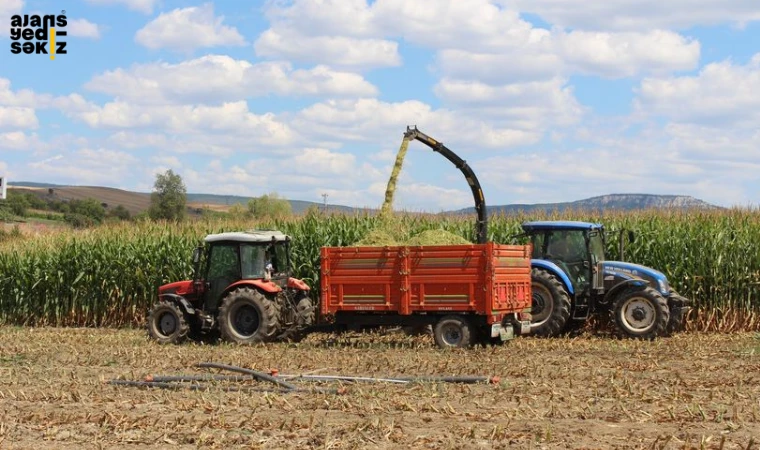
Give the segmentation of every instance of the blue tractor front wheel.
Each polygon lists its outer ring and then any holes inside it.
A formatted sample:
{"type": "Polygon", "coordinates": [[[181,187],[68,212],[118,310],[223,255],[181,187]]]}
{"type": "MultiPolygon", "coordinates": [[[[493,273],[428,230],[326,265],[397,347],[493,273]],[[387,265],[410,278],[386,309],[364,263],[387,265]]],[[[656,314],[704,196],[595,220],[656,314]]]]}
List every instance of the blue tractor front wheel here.
{"type": "Polygon", "coordinates": [[[629,289],[622,292],[614,302],[613,311],[615,323],[620,334],[624,337],[639,339],[653,339],[666,333],[670,317],[670,312],[665,298],[653,288],[648,287],[643,289],[629,289]]]}

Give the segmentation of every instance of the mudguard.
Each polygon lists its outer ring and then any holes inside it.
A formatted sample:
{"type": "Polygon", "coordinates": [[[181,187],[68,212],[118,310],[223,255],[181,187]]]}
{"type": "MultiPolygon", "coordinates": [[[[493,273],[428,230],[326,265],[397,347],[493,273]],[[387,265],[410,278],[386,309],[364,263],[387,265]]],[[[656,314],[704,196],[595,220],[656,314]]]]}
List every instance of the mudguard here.
{"type": "Polygon", "coordinates": [[[268,293],[275,294],[283,290],[276,284],[270,281],[258,280],[241,280],[230,285],[226,290],[226,293],[233,289],[239,286],[251,286],[268,293]]]}
{"type": "Polygon", "coordinates": [[[560,267],[553,263],[549,261],[540,259],[531,259],[531,266],[541,268],[547,270],[560,278],[565,288],[569,294],[574,295],[574,288],[568,276],[560,267]]]}
{"type": "Polygon", "coordinates": [[[635,287],[643,289],[650,285],[647,280],[635,278],[631,278],[633,279],[628,279],[621,282],[612,287],[609,291],[606,292],[604,297],[603,302],[606,303],[612,299],[622,291],[630,287],[635,287]]]}
{"type": "Polygon", "coordinates": [[[288,280],[287,285],[290,288],[292,288],[305,291],[309,291],[310,287],[303,281],[299,279],[290,277],[288,280]]]}
{"type": "Polygon", "coordinates": [[[184,297],[180,295],[169,293],[164,294],[160,294],[159,297],[161,299],[170,301],[175,303],[179,305],[186,313],[190,314],[194,314],[195,310],[190,302],[184,297]]]}

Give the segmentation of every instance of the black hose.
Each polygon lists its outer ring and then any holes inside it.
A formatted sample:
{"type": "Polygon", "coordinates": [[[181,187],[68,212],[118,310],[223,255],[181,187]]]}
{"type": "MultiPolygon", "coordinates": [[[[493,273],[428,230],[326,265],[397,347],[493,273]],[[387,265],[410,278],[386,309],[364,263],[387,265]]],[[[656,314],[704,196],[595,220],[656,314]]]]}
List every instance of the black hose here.
{"type": "Polygon", "coordinates": [[[419,376],[417,377],[395,377],[396,379],[411,382],[431,382],[454,383],[472,384],[483,383],[498,383],[498,377],[476,376],[445,376],[441,377],[429,376],[419,376]]]}
{"type": "Polygon", "coordinates": [[[344,394],[346,389],[320,389],[316,388],[310,389],[299,388],[295,389],[274,389],[251,386],[226,386],[203,384],[195,384],[177,383],[158,381],[143,381],[123,380],[113,379],[108,384],[143,387],[152,387],[166,389],[171,389],[208,390],[217,389],[229,392],[262,392],[285,393],[300,392],[334,394],[344,394]]]}
{"type": "Polygon", "coordinates": [[[330,375],[287,375],[283,374],[276,377],[293,381],[338,381],[361,382],[383,382],[400,384],[404,384],[414,382],[430,382],[471,384],[484,383],[498,383],[498,377],[476,376],[446,376],[442,377],[430,376],[404,377],[387,377],[379,378],[352,376],[330,375]]]}
{"type": "Polygon", "coordinates": [[[298,390],[298,387],[294,385],[262,372],[257,371],[236,366],[210,362],[203,363],[199,363],[195,366],[205,368],[214,368],[247,374],[259,380],[268,381],[289,390],[298,390]]]}
{"type": "Polygon", "coordinates": [[[353,376],[329,375],[278,375],[277,378],[287,379],[291,381],[297,380],[298,381],[313,381],[317,382],[322,381],[334,381],[357,382],[383,382],[401,384],[405,384],[410,381],[393,378],[377,378],[353,376]]]}
{"type": "Polygon", "coordinates": [[[157,375],[155,376],[146,376],[144,381],[161,382],[177,382],[200,381],[244,381],[254,379],[250,376],[228,375],[185,375],[171,376],[157,375]]]}
{"type": "Polygon", "coordinates": [[[176,389],[203,390],[218,389],[229,392],[266,392],[289,393],[294,391],[287,389],[281,390],[264,388],[251,386],[213,386],[202,384],[190,384],[149,381],[115,380],[111,380],[108,384],[144,387],[149,387],[165,389],[176,389]]]}

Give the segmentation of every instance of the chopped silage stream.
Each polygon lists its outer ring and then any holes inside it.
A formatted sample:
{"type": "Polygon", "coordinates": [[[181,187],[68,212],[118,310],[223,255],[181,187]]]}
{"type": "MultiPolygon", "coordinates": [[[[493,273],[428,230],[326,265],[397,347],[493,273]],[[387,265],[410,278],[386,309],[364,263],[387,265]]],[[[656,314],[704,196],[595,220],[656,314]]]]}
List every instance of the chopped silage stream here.
{"type": "Polygon", "coordinates": [[[396,218],[393,213],[393,204],[399,175],[402,169],[409,145],[409,141],[405,136],[399,149],[388,181],[383,204],[379,214],[379,220],[376,227],[368,232],[363,239],[359,240],[355,245],[360,246],[401,246],[450,245],[473,244],[465,238],[442,229],[436,229],[426,230],[418,234],[410,236],[409,230],[404,227],[401,221],[396,218]]]}

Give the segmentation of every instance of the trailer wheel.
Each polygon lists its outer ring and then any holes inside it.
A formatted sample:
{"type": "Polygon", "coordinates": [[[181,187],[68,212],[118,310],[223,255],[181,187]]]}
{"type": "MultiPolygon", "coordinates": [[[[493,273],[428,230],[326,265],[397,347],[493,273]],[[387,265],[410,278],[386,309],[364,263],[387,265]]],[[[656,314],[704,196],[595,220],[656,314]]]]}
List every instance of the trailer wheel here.
{"type": "Polygon", "coordinates": [[[445,316],[436,323],[433,332],[435,341],[438,346],[442,348],[464,348],[469,347],[473,344],[475,331],[465,318],[458,316],[445,316]]]}
{"type": "Polygon", "coordinates": [[[179,344],[187,339],[190,328],[183,312],[178,305],[172,302],[164,300],[160,300],[153,306],[148,315],[147,324],[148,332],[151,337],[161,344],[179,344]]]}
{"type": "Polygon", "coordinates": [[[309,327],[313,325],[315,321],[315,308],[311,299],[307,296],[303,295],[296,305],[295,318],[295,324],[285,330],[277,339],[288,340],[292,342],[298,342],[303,339],[306,335],[309,327]]]}
{"type": "Polygon", "coordinates": [[[650,340],[665,333],[669,320],[670,313],[665,299],[659,292],[650,288],[636,290],[630,289],[621,293],[615,301],[613,309],[614,317],[619,333],[626,337],[650,340]]]}
{"type": "Polygon", "coordinates": [[[230,292],[222,301],[218,317],[221,335],[224,340],[239,344],[250,344],[270,341],[277,331],[278,316],[276,312],[276,307],[274,302],[266,298],[257,290],[247,287],[242,287],[230,292]]]}
{"type": "Polygon", "coordinates": [[[538,336],[551,337],[558,335],[565,327],[570,316],[571,301],[567,292],[561,282],[552,274],[544,270],[535,268],[531,270],[532,286],[531,334],[538,336]]]}

